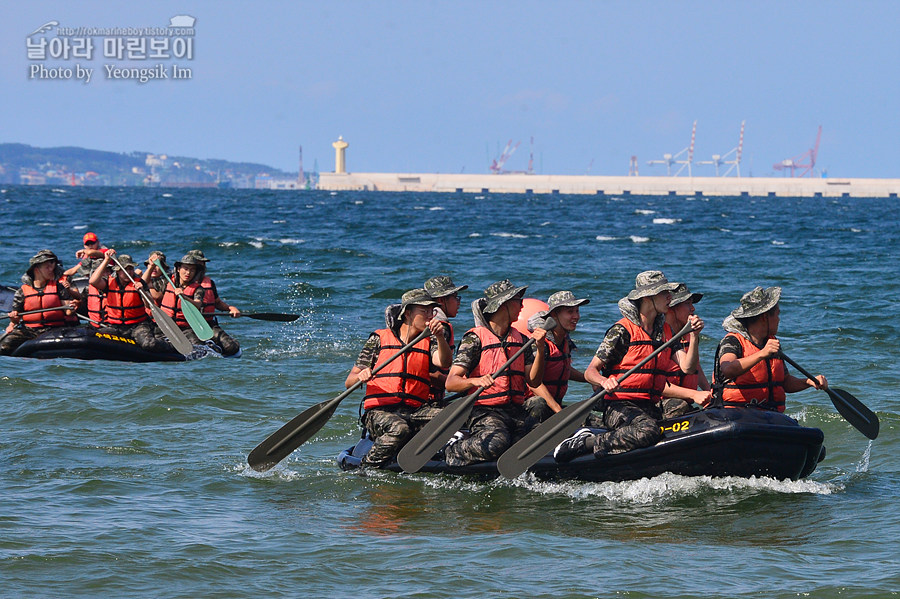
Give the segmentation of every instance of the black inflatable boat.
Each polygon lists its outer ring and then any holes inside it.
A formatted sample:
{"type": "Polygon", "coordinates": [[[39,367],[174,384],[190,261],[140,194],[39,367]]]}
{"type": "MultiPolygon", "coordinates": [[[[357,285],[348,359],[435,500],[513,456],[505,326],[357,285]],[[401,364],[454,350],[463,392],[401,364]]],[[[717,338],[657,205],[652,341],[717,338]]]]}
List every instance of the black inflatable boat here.
{"type": "MultiPolygon", "coordinates": [[[[49,331],[32,340],[26,341],[11,354],[16,357],[26,357],[43,359],[62,358],[71,358],[87,360],[101,359],[106,360],[136,362],[181,362],[200,358],[210,355],[222,356],[206,345],[195,345],[191,355],[185,356],[175,351],[163,353],[145,351],[130,337],[107,334],[91,327],[64,327],[49,331]]],[[[240,357],[240,352],[231,357],[240,357]]]]}
{"type": "MultiPolygon", "coordinates": [[[[527,471],[542,480],[625,481],[656,476],[665,472],[688,476],[740,477],[763,476],[779,479],[799,480],[812,473],[825,454],[823,432],[819,429],[800,426],[795,420],[781,413],[751,408],[718,408],[694,412],[679,418],[662,421],[664,439],[654,446],[606,456],[600,459],[585,455],[563,464],[558,463],[548,454],[527,471]]],[[[495,461],[453,468],[442,461],[431,460],[423,467],[421,472],[473,475],[488,479],[499,476],[495,461]]],[[[343,470],[358,469],[360,460],[372,445],[370,438],[363,438],[356,445],[341,452],[336,460],[343,470]]],[[[388,470],[401,471],[396,462],[391,461],[388,470]]]]}

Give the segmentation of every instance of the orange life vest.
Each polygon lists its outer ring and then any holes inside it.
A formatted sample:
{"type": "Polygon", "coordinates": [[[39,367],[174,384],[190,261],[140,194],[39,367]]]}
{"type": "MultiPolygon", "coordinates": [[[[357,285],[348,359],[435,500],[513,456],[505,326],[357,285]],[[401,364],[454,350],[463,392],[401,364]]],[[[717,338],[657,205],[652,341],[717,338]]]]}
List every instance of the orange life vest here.
{"type": "MultiPolygon", "coordinates": [[[[48,308],[63,307],[63,302],[59,292],[58,281],[48,281],[40,291],[31,285],[25,283],[21,286],[24,296],[23,312],[48,308]]],[[[26,327],[31,328],[56,327],[71,324],[76,317],[67,316],[63,309],[33,314],[26,314],[22,316],[22,321],[26,327]]]]}
{"type": "MultiPolygon", "coordinates": [[[[685,373],[679,368],[673,375],[672,381],[675,385],[693,390],[697,390],[699,386],[699,366],[691,373],[685,373]]],[[[690,341],[690,333],[680,339],[677,343],[678,349],[686,353],[688,352],[690,341]]],[[[671,329],[667,328],[666,333],[667,335],[666,340],[671,339],[672,333],[671,329]]],[[[671,352],[674,356],[675,351],[671,352]]]]}
{"type": "MultiPolygon", "coordinates": [[[[404,403],[414,408],[419,407],[428,400],[430,387],[429,368],[431,362],[430,351],[430,340],[427,336],[405,353],[385,366],[366,383],[366,394],[364,400],[364,409],[368,410],[376,407],[404,403]]],[[[375,368],[399,351],[405,345],[391,329],[380,329],[374,332],[380,337],[380,350],[376,359],[375,368]]]]}
{"type": "MultiPolygon", "coordinates": [[[[201,311],[205,313],[211,313],[215,311],[215,306],[216,294],[210,277],[203,277],[202,281],[195,281],[183,288],[183,294],[188,297],[192,298],[198,287],[202,288],[204,292],[201,302],[201,311]]],[[[175,294],[174,288],[168,283],[161,303],[161,307],[175,322],[181,328],[189,328],[189,324],[185,318],[181,309],[181,298],[175,294]]]]}
{"type": "Polygon", "coordinates": [[[87,298],[86,299],[87,315],[91,320],[101,324],[96,324],[93,322],[87,323],[96,328],[100,327],[105,320],[105,313],[106,301],[105,294],[91,284],[86,289],[87,298]]]}
{"type": "MultiPolygon", "coordinates": [[[[488,327],[475,327],[469,331],[474,333],[479,337],[481,344],[481,358],[469,375],[470,379],[489,374],[493,375],[525,344],[525,337],[512,326],[503,342],[488,327]]],[[[505,371],[495,378],[494,384],[482,391],[474,405],[498,406],[512,403],[522,405],[525,397],[525,358],[523,352],[505,371]]]]}
{"type": "MultiPolygon", "coordinates": [[[[723,401],[726,406],[756,406],[781,412],[785,411],[785,391],[783,385],[786,375],[783,359],[771,357],[759,362],[747,371],[739,376],[733,381],[725,381],[723,385],[722,396],[723,401]]],[[[738,339],[741,345],[743,355],[738,357],[746,357],[761,351],[750,340],[741,335],[734,333],[728,334],[738,339]]]]}
{"type": "MultiPolygon", "coordinates": [[[[438,401],[442,400],[445,394],[444,384],[435,382],[432,378],[429,398],[429,402],[438,401]]],[[[432,363],[430,367],[430,374],[435,373],[441,373],[444,377],[444,381],[449,372],[449,368],[442,368],[437,366],[432,363]]],[[[454,342],[454,333],[452,325],[450,322],[445,322],[449,335],[448,344],[453,352],[454,342]]]]}
{"type": "MultiPolygon", "coordinates": [[[[556,401],[562,405],[562,400],[567,391],[571,362],[571,341],[567,334],[564,341],[564,348],[560,349],[556,344],[548,339],[546,344],[548,351],[545,361],[545,367],[543,377],[543,383],[556,401]]],[[[527,389],[526,398],[535,395],[531,390],[527,389]]]]}
{"type": "Polygon", "coordinates": [[[147,319],[146,309],[139,293],[130,282],[122,286],[116,276],[110,276],[107,282],[106,311],[107,323],[114,325],[131,325],[140,323],[147,319]]]}
{"type": "MultiPolygon", "coordinates": [[[[677,367],[671,360],[671,349],[666,349],[621,382],[619,390],[614,393],[608,393],[604,398],[609,401],[620,401],[625,400],[634,401],[649,400],[653,402],[659,402],[668,379],[677,367]]],[[[612,376],[617,378],[634,367],[653,352],[656,344],[640,326],[623,317],[616,323],[625,327],[630,336],[630,341],[626,354],[618,364],[609,365],[604,368],[604,373],[607,377],[612,376]]],[[[673,335],[667,323],[664,327],[663,339],[670,339],[673,335]]]]}

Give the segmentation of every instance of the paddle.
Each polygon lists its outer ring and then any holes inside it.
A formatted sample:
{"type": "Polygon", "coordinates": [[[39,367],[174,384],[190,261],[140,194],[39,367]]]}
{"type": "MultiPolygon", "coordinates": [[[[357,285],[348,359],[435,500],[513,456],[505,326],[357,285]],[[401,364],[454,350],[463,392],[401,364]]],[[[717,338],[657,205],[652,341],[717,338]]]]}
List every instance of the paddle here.
{"type": "MultiPolygon", "coordinates": [[[[259,320],[281,322],[291,322],[298,319],[300,315],[280,313],[248,313],[242,312],[239,317],[246,317],[259,320]]],[[[213,313],[207,313],[206,316],[230,316],[231,312],[215,312],[213,313]]]]}
{"type": "MultiPolygon", "coordinates": [[[[182,312],[191,329],[202,342],[213,338],[214,332],[199,309],[190,301],[185,301],[182,293],[182,297],[180,304],[182,312]]],[[[168,283],[172,286],[173,290],[176,288],[170,277],[167,274],[157,258],[152,261],[160,271],[168,283]]]]}
{"type": "MultiPolygon", "coordinates": [[[[65,306],[60,307],[55,307],[38,309],[29,311],[21,312],[17,315],[21,316],[46,312],[64,310],[72,310],[65,306]]],[[[0,319],[4,319],[9,318],[9,313],[5,313],[0,315],[0,319]]]]}
{"type": "MultiPolygon", "coordinates": [[[[474,403],[486,387],[481,385],[475,391],[464,398],[454,402],[445,407],[433,418],[402,448],[397,457],[397,462],[404,471],[410,473],[416,472],[424,466],[468,420],[474,403]]],[[[529,338],[517,352],[492,375],[496,379],[529,347],[535,343],[534,338],[529,338]]],[[[540,327],[550,331],[557,325],[553,317],[548,317],[540,327]]]]}
{"type": "MultiPolygon", "coordinates": [[[[325,424],[343,400],[362,385],[364,381],[359,381],[335,398],[321,402],[307,409],[268,437],[249,453],[248,462],[251,468],[259,472],[263,472],[270,469],[317,433],[325,424]]],[[[372,369],[372,376],[405,353],[431,333],[431,329],[427,328],[385,361],[372,369]]],[[[446,321],[445,315],[437,308],[434,317],[446,321]]]]}
{"type": "MultiPolygon", "coordinates": [[[[877,415],[851,394],[844,390],[830,387],[825,389],[838,412],[853,426],[869,439],[875,440],[879,433],[880,424],[877,415]]],[[[799,371],[808,378],[814,380],[815,376],[810,373],[782,352],[780,357],[799,371]]]]}
{"type": "MultiPolygon", "coordinates": [[[[577,403],[568,406],[538,426],[502,454],[497,463],[500,474],[508,479],[517,477],[546,455],[570,435],[585,419],[596,403],[607,394],[607,390],[603,389],[590,397],[577,403]]],[[[625,379],[692,330],[689,322],[678,333],[617,379],[620,384],[625,379]]]]}
{"type": "Polygon", "coordinates": [[[135,281],[128,272],[119,262],[115,256],[110,256],[111,258],[126,275],[135,287],[145,304],[150,308],[153,318],[169,341],[178,352],[185,356],[191,355],[193,348],[192,344],[170,316],[159,307],[143,289],[137,289],[137,285],[135,281]]]}

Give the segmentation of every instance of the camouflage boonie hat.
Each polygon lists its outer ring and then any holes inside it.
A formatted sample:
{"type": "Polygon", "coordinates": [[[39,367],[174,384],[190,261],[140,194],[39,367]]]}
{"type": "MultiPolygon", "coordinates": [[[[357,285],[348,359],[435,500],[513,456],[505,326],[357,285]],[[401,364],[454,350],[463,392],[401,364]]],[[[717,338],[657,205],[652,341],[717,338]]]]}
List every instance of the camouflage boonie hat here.
{"type": "Polygon", "coordinates": [[[112,266],[113,270],[116,271],[120,270],[119,264],[122,268],[132,267],[136,267],[139,265],[134,262],[131,256],[127,254],[120,254],[116,259],[118,262],[118,264],[114,262],[112,266]]]}
{"type": "Polygon", "coordinates": [[[550,296],[548,299],[548,314],[559,307],[573,307],[583,305],[589,303],[590,299],[577,299],[572,291],[558,291],[550,296]]]}
{"type": "Polygon", "coordinates": [[[181,264],[205,266],[205,263],[209,261],[203,254],[202,250],[191,250],[186,254],[184,255],[180,261],[175,262],[176,269],[181,264]]]}
{"type": "Polygon", "coordinates": [[[694,304],[699,302],[703,298],[703,293],[691,293],[685,283],[679,283],[677,288],[673,293],[670,305],[671,307],[689,300],[694,304]]]}
{"type": "Polygon", "coordinates": [[[33,270],[36,265],[50,261],[60,262],[57,257],[50,249],[42,249],[29,260],[29,266],[26,272],[29,276],[33,276],[33,270]]]}
{"type": "Polygon", "coordinates": [[[743,295],[740,301],[740,306],[731,312],[731,316],[737,319],[745,319],[760,315],[772,309],[779,302],[781,291],[781,287],[774,287],[764,288],[758,286],[749,292],[743,295]]]}
{"type": "Polygon", "coordinates": [[[495,312],[506,302],[515,297],[521,297],[527,288],[527,286],[516,287],[507,279],[505,279],[494,283],[485,289],[484,293],[484,297],[486,304],[482,311],[485,314],[491,314],[495,312]]]}
{"type": "Polygon", "coordinates": [[[469,285],[455,286],[450,276],[437,276],[427,280],[424,285],[424,288],[432,298],[440,298],[452,295],[468,288],[469,285]]]}
{"type": "Polygon", "coordinates": [[[398,317],[402,317],[406,309],[410,305],[433,306],[439,305],[423,288],[417,288],[408,291],[403,294],[401,298],[401,308],[398,317]]]}
{"type": "Polygon", "coordinates": [[[637,275],[635,281],[635,288],[626,297],[630,300],[637,300],[644,297],[653,296],[664,291],[673,291],[678,287],[678,283],[669,283],[664,274],[660,271],[644,271],[637,275]]]}
{"type": "MultiPolygon", "coordinates": [[[[164,253],[160,251],[152,251],[149,255],[149,257],[153,257],[160,262],[164,270],[168,271],[170,270],[168,266],[166,261],[166,257],[164,253]]],[[[151,262],[149,258],[143,263],[147,266],[150,266],[151,262]]]]}

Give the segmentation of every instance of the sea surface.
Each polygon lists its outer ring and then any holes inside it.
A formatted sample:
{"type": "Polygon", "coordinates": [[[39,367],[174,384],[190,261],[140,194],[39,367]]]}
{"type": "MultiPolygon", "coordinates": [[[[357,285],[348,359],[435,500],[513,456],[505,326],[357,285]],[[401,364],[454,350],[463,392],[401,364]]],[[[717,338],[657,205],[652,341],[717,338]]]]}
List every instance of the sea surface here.
{"type": "MultiPolygon", "coordinates": [[[[172,263],[193,247],[204,250],[221,296],[247,312],[295,312],[301,318],[288,324],[241,319],[223,323],[244,346],[241,359],[147,364],[0,357],[0,597],[547,597],[887,597],[900,592],[900,442],[898,438],[900,255],[897,200],[565,196],[233,190],[20,187],[0,185],[0,283],[15,286],[35,251],[50,247],[70,267],[85,231],[142,263],[151,250],[162,249],[172,263]],[[781,328],[782,347],[796,361],[858,397],[881,417],[881,437],[871,443],[839,416],[825,393],[812,390],[789,396],[788,414],[826,434],[827,458],[807,480],[689,478],[669,475],[627,483],[545,483],[529,478],[483,482],[450,476],[346,473],[336,468],[335,456],[359,438],[358,393],[344,401],[321,432],[271,471],[259,475],[245,465],[249,450],[305,408],[336,396],[368,333],[382,326],[384,307],[441,272],[468,286],[455,327],[462,332],[473,322],[468,306],[490,283],[507,277],[541,300],[564,288],[592,301],[581,309],[575,365],[585,367],[639,271],[657,269],[704,295],[696,310],[705,321],[701,361],[709,373],[722,319],[753,286],[783,286],[781,328]]],[[[567,396],[574,402],[590,395],[588,388],[573,383],[567,396]]]]}

